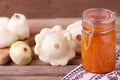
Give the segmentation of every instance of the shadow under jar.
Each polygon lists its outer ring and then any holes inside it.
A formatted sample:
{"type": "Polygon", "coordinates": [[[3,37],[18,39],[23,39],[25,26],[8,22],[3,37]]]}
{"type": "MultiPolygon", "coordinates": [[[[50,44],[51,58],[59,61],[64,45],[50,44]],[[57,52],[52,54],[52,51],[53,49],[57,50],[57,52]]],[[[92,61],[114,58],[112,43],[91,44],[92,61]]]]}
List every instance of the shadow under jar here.
{"type": "Polygon", "coordinates": [[[83,13],[82,23],[83,29],[81,39],[81,43],[82,51],[81,49],[82,55],[81,53],[82,63],[83,67],[87,70],[91,72],[98,73],[106,73],[111,71],[114,70],[115,66],[116,56],[116,41],[115,24],[115,13],[110,10],[101,8],[90,8],[92,9],[85,10],[83,13]]]}

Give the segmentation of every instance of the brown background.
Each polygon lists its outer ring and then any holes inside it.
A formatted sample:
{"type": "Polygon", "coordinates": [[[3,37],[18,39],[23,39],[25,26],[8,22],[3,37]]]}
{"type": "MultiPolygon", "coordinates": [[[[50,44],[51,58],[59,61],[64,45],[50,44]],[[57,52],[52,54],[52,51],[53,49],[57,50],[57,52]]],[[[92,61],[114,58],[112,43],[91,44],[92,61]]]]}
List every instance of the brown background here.
{"type": "Polygon", "coordinates": [[[116,12],[117,12],[118,16],[120,16],[120,0],[0,0],[0,16],[6,16],[10,17],[16,12],[24,14],[29,18],[48,18],[65,17],[81,17],[82,12],[87,9],[90,8],[105,8],[110,9],[116,12]]]}

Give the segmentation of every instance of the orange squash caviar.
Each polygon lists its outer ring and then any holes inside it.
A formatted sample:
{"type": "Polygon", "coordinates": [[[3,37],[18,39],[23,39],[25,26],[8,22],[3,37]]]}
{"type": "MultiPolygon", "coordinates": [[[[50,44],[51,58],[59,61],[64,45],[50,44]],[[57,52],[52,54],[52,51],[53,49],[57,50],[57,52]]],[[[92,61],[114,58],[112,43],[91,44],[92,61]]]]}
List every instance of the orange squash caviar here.
{"type": "Polygon", "coordinates": [[[116,50],[116,41],[115,24],[115,14],[111,11],[106,9],[96,8],[91,8],[93,9],[89,9],[83,12],[83,21],[82,26],[83,24],[83,30],[81,38],[81,44],[82,50],[81,48],[82,55],[81,53],[82,63],[83,67],[87,70],[91,72],[100,73],[106,73],[111,71],[114,70],[115,66],[116,50]]]}

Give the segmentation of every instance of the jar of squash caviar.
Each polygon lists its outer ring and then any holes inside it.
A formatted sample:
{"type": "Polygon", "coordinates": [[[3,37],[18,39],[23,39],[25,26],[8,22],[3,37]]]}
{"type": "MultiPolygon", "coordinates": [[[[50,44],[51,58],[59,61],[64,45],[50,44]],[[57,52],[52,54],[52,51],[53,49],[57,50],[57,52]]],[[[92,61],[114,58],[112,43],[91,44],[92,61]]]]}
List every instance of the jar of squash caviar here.
{"type": "Polygon", "coordinates": [[[81,52],[82,64],[85,69],[91,72],[100,73],[106,73],[111,71],[114,70],[115,66],[116,50],[116,41],[115,24],[115,13],[110,10],[101,8],[93,8],[86,10],[83,12],[82,19],[82,23],[83,29],[81,39],[81,52]]]}

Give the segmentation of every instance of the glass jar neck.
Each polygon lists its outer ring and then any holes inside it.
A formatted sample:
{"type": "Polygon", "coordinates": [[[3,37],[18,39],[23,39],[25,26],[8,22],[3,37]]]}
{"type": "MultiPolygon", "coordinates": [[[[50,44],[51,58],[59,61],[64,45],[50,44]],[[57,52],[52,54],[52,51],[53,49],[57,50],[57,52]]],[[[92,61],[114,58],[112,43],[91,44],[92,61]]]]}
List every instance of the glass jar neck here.
{"type": "Polygon", "coordinates": [[[84,22],[82,23],[83,27],[84,30],[91,31],[93,30],[95,34],[96,33],[103,33],[111,31],[115,29],[115,21],[112,21],[114,22],[103,24],[96,23],[92,23],[84,22]]]}
{"type": "Polygon", "coordinates": [[[88,30],[92,30],[93,28],[94,32],[102,32],[110,30],[114,28],[115,26],[114,27],[115,23],[115,17],[116,17],[114,12],[111,11],[107,9],[99,8],[91,8],[93,9],[89,9],[83,12],[83,19],[82,17],[83,21],[83,29],[88,30]]]}

